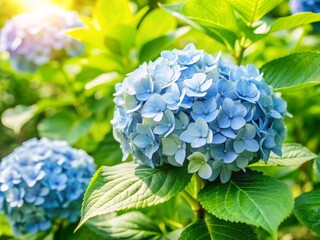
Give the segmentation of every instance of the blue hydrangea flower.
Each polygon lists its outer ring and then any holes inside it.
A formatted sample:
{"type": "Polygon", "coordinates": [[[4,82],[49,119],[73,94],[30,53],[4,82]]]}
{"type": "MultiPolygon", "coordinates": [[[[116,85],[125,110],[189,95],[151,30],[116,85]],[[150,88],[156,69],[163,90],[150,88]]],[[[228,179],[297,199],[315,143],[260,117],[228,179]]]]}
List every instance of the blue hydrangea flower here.
{"type": "Polygon", "coordinates": [[[190,161],[188,165],[188,171],[189,173],[193,173],[197,172],[200,177],[204,179],[208,179],[211,177],[212,173],[212,169],[210,165],[206,156],[199,152],[196,152],[194,153],[188,157],[189,162],[190,161]]]}
{"type": "Polygon", "coordinates": [[[233,145],[236,153],[240,154],[246,150],[252,152],[257,152],[259,149],[259,145],[258,141],[254,139],[256,135],[256,129],[253,125],[249,124],[247,124],[241,129],[239,131],[234,141],[233,145]]]}
{"type": "Polygon", "coordinates": [[[187,130],[181,133],[180,138],[183,141],[191,144],[191,147],[195,148],[203,146],[208,143],[212,143],[212,132],[206,122],[206,121],[201,118],[198,118],[195,123],[190,123],[188,126],[187,130]]]}
{"type": "MultiPolygon", "coordinates": [[[[297,14],[295,13],[305,12],[309,12],[320,13],[320,0],[290,0],[290,8],[292,13],[297,14]]],[[[312,24],[313,28],[316,32],[320,32],[320,22],[317,22],[312,24]]]]}
{"type": "Polygon", "coordinates": [[[15,69],[22,71],[32,72],[36,70],[38,66],[48,63],[51,60],[60,60],[62,56],[75,56],[81,53],[83,49],[83,45],[78,41],[68,36],[63,32],[66,30],[83,26],[76,12],[72,12],[64,10],[58,7],[49,6],[47,7],[39,8],[31,12],[21,14],[14,17],[10,20],[6,22],[5,26],[1,29],[0,36],[0,50],[7,51],[9,52],[12,65],[15,69]]]}
{"type": "Polygon", "coordinates": [[[162,98],[161,95],[157,94],[156,94],[149,98],[149,99],[145,104],[142,110],[141,115],[146,118],[152,118],[153,120],[158,122],[161,121],[161,120],[163,116],[163,112],[164,112],[166,108],[166,104],[162,98]]]}
{"type": "Polygon", "coordinates": [[[165,155],[169,157],[173,155],[175,160],[179,165],[183,165],[183,163],[186,157],[186,143],[181,140],[178,135],[172,134],[174,135],[170,135],[170,137],[162,139],[163,153],[165,155]]]}
{"type": "Polygon", "coordinates": [[[153,62],[144,63],[138,69],[127,75],[122,84],[117,84],[114,101],[116,105],[114,117],[112,121],[115,139],[120,142],[123,153],[123,159],[127,158],[129,154],[133,154],[133,159],[140,164],[155,167],[165,164],[180,167],[187,164],[189,173],[197,173],[201,178],[213,181],[218,178],[224,183],[228,181],[235,171],[246,171],[246,167],[251,163],[262,159],[267,161],[271,152],[281,156],[281,147],[286,135],[286,131],[283,119],[285,115],[289,115],[286,110],[286,102],[273,92],[272,88],[265,83],[263,75],[256,66],[249,64],[245,66],[236,66],[231,62],[222,60],[220,54],[216,57],[197,49],[191,43],[182,50],[163,51],[160,57],[153,62]]]}
{"type": "Polygon", "coordinates": [[[221,105],[226,98],[232,99],[236,99],[235,90],[235,86],[234,82],[226,80],[227,79],[221,79],[217,82],[216,87],[216,92],[215,96],[218,104],[221,105]]]}
{"type": "Polygon", "coordinates": [[[159,146],[158,142],[157,142],[153,133],[150,127],[139,126],[139,134],[133,139],[133,143],[143,152],[145,156],[149,158],[149,159],[152,158],[153,152],[154,154],[157,150],[159,146]]]}
{"type": "Polygon", "coordinates": [[[233,145],[234,145],[232,140],[229,140],[224,143],[225,144],[214,145],[211,147],[210,152],[211,155],[214,159],[223,161],[223,162],[227,163],[231,163],[238,157],[238,153],[235,150],[233,145]]]}
{"type": "Polygon", "coordinates": [[[240,103],[235,102],[228,98],[226,98],[223,102],[223,107],[220,111],[219,115],[218,116],[218,123],[219,127],[223,128],[227,128],[231,127],[234,130],[238,130],[245,125],[246,121],[245,122],[245,117],[247,113],[245,106],[240,103]]]}
{"type": "Polygon", "coordinates": [[[181,91],[176,83],[173,83],[171,86],[163,96],[163,100],[167,103],[167,108],[171,110],[175,110],[179,109],[181,105],[186,93],[186,89],[182,89],[181,91]]]}
{"type": "Polygon", "coordinates": [[[212,83],[212,79],[207,80],[206,77],[207,77],[206,74],[202,73],[195,73],[191,79],[186,79],[184,82],[186,89],[186,95],[190,97],[204,97],[207,93],[207,91],[210,87],[212,83]]]}
{"type": "Polygon", "coordinates": [[[205,120],[207,122],[211,122],[217,118],[218,112],[217,106],[215,98],[211,98],[204,101],[205,102],[199,101],[195,102],[192,107],[192,110],[191,115],[194,120],[196,120],[200,118],[205,120]]]}
{"type": "Polygon", "coordinates": [[[162,119],[155,127],[153,131],[155,132],[153,133],[160,135],[165,134],[164,137],[166,137],[174,130],[175,126],[175,118],[173,113],[169,110],[165,110],[164,113],[164,115],[162,119]]]}
{"type": "Polygon", "coordinates": [[[71,148],[66,142],[60,141],[52,141],[44,138],[39,140],[32,139],[24,143],[8,156],[2,159],[0,166],[0,210],[7,218],[11,226],[15,236],[49,230],[56,219],[62,219],[74,222],[80,217],[80,211],[83,195],[88,184],[95,170],[95,166],[91,157],[81,150],[71,148]]]}

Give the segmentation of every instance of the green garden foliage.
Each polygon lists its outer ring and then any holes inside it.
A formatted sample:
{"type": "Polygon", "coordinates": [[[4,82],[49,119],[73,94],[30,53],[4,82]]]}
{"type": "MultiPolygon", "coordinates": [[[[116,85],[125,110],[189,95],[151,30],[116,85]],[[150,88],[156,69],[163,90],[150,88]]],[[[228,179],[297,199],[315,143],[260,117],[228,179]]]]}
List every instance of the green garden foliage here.
{"type": "MultiPolygon", "coordinates": [[[[74,147],[85,150],[93,157],[98,169],[86,190],[78,223],[71,224],[63,221],[56,221],[50,230],[14,238],[8,220],[0,213],[0,239],[60,240],[141,239],[177,240],[210,239],[226,240],[233,239],[287,239],[282,236],[289,236],[293,239],[317,239],[320,235],[320,62],[320,34],[311,25],[320,21],[320,13],[306,12],[291,14],[287,0],[187,0],[181,1],[113,0],[79,1],[71,0],[63,6],[76,10],[80,15],[84,26],[66,31],[65,34],[81,42],[85,47],[81,55],[54,60],[42,65],[33,73],[22,73],[10,67],[10,55],[6,52],[0,52],[0,160],[28,138],[44,137],[54,140],[64,140],[74,147]],[[271,153],[268,162],[256,157],[243,171],[233,172],[230,180],[222,184],[219,179],[212,181],[202,179],[197,173],[189,174],[187,167],[201,169],[197,165],[209,164],[206,153],[202,152],[186,159],[180,168],[167,164],[154,168],[134,163],[131,155],[123,162],[120,144],[114,139],[112,122],[115,106],[113,100],[116,86],[143,63],[156,60],[164,50],[181,49],[193,42],[197,48],[216,56],[220,53],[227,59],[238,65],[254,64],[259,67],[263,77],[277,95],[282,97],[287,103],[288,116],[284,118],[286,125],[287,137],[282,147],[282,156],[271,153]]],[[[15,7],[18,3],[5,0],[3,4],[9,10],[4,14],[0,3],[0,28],[10,18],[22,10],[15,7]]],[[[220,172],[232,172],[225,164],[220,172]]],[[[172,140],[165,142],[167,148],[176,143],[172,140]]]]}

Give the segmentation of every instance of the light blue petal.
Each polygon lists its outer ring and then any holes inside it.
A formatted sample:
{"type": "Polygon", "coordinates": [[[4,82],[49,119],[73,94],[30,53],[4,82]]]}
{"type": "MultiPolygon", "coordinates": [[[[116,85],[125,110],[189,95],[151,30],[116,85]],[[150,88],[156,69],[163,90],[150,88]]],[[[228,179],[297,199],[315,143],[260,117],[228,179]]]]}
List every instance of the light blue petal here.
{"type": "Polygon", "coordinates": [[[246,147],[243,140],[235,140],[234,143],[233,148],[234,146],[234,149],[238,154],[243,152],[246,148],[246,147]]]}
{"type": "Polygon", "coordinates": [[[206,122],[210,122],[214,121],[217,117],[219,112],[220,111],[216,110],[212,112],[205,117],[206,122]]]}
{"type": "Polygon", "coordinates": [[[235,130],[237,130],[244,126],[246,122],[244,118],[242,117],[235,117],[231,119],[231,128],[235,130]]]}
{"type": "Polygon", "coordinates": [[[198,171],[199,171],[199,170],[202,165],[203,164],[196,162],[198,161],[190,161],[188,165],[188,173],[194,173],[198,171]]]}
{"type": "Polygon", "coordinates": [[[202,137],[206,137],[208,134],[209,129],[208,125],[204,119],[200,118],[198,119],[197,119],[195,123],[195,127],[202,137]]]}
{"type": "Polygon", "coordinates": [[[225,142],[227,138],[219,133],[215,134],[214,133],[212,143],[216,144],[220,144],[225,142]]]}
{"type": "Polygon", "coordinates": [[[204,92],[208,90],[211,86],[212,84],[212,80],[211,79],[206,81],[201,85],[201,88],[200,88],[202,92],[204,92]]]}
{"type": "Polygon", "coordinates": [[[225,98],[223,102],[223,110],[227,115],[232,114],[233,114],[236,106],[234,102],[230,99],[229,98],[225,98]]]}
{"type": "Polygon", "coordinates": [[[180,136],[180,139],[185,142],[190,143],[191,143],[191,142],[195,137],[190,135],[188,132],[188,130],[187,130],[183,132],[182,132],[180,136]]]}
{"type": "Polygon", "coordinates": [[[163,153],[164,155],[171,156],[175,155],[178,150],[178,146],[172,139],[168,138],[164,138],[162,139],[163,153]]]}
{"type": "Polygon", "coordinates": [[[232,171],[224,167],[225,168],[222,168],[220,175],[220,180],[222,184],[223,182],[223,184],[228,182],[229,181],[231,177],[232,171]]]}
{"type": "Polygon", "coordinates": [[[220,129],[221,134],[222,134],[227,137],[232,139],[236,137],[236,134],[233,132],[231,128],[226,128],[228,129],[220,129]]]}
{"type": "Polygon", "coordinates": [[[154,121],[159,122],[162,120],[163,116],[163,112],[160,112],[156,114],[153,118],[154,121]]]}
{"type": "Polygon", "coordinates": [[[142,116],[148,118],[154,118],[152,117],[156,116],[157,112],[155,110],[153,106],[149,106],[145,105],[142,110],[141,113],[142,116]]]}
{"type": "Polygon", "coordinates": [[[259,149],[259,145],[257,141],[253,139],[249,140],[244,140],[244,142],[246,150],[253,152],[257,152],[259,149]]]}
{"type": "Polygon", "coordinates": [[[201,138],[194,138],[191,142],[191,147],[196,148],[202,147],[203,146],[207,143],[206,140],[207,139],[201,138]]]}
{"type": "Polygon", "coordinates": [[[223,161],[226,163],[231,163],[236,160],[236,159],[238,156],[239,155],[232,151],[227,151],[224,157],[223,161]]]}
{"type": "Polygon", "coordinates": [[[229,117],[226,113],[223,112],[225,111],[220,111],[217,118],[219,127],[222,128],[229,128],[231,125],[231,121],[229,117]]]}
{"type": "Polygon", "coordinates": [[[247,126],[246,124],[244,128],[245,132],[245,133],[243,137],[245,139],[253,139],[256,135],[256,129],[253,125],[249,124],[247,124],[247,126]]]}
{"type": "Polygon", "coordinates": [[[135,137],[133,141],[134,144],[138,147],[142,149],[146,148],[150,143],[150,139],[145,135],[139,135],[135,137]]]}
{"type": "Polygon", "coordinates": [[[198,102],[200,101],[196,102],[195,102],[192,108],[194,113],[197,113],[195,114],[200,115],[204,113],[206,109],[206,106],[204,102],[198,102]]]}
{"type": "Polygon", "coordinates": [[[180,164],[181,165],[183,165],[183,163],[186,157],[186,150],[184,149],[178,149],[175,155],[175,158],[176,162],[180,164]]]}
{"type": "Polygon", "coordinates": [[[154,129],[153,132],[156,134],[161,135],[165,133],[169,130],[169,127],[166,125],[159,124],[161,125],[157,125],[154,129]]]}
{"type": "Polygon", "coordinates": [[[203,179],[208,179],[210,178],[212,174],[212,170],[209,164],[205,163],[206,164],[203,164],[200,168],[198,172],[198,175],[203,179]]]}

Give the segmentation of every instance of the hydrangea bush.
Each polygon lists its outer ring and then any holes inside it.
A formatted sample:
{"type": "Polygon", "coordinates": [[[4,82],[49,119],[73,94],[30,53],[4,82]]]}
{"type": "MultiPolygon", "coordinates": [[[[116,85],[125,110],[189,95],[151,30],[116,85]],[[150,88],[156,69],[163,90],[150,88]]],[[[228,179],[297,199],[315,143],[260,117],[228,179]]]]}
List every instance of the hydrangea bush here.
{"type": "MultiPolygon", "coordinates": [[[[292,13],[309,12],[320,13],[320,0],[290,0],[290,8],[292,12],[292,13]]],[[[320,22],[317,22],[312,24],[315,31],[320,32],[320,22]]]]}
{"type": "Polygon", "coordinates": [[[58,7],[49,6],[36,9],[36,10],[18,15],[7,21],[0,33],[0,50],[9,52],[11,62],[14,68],[21,71],[32,71],[36,70],[38,66],[47,63],[51,60],[58,59],[64,56],[68,56],[70,57],[78,55],[83,50],[83,44],[74,39],[65,35],[64,31],[66,30],[83,26],[82,22],[80,21],[77,13],[64,10],[58,7]]]}
{"type": "Polygon", "coordinates": [[[154,167],[165,164],[181,166],[187,162],[189,173],[197,172],[201,178],[212,181],[220,176],[221,182],[225,183],[230,179],[232,171],[245,170],[246,166],[251,162],[262,159],[267,162],[271,152],[281,156],[281,147],[286,135],[286,130],[283,119],[286,114],[286,102],[273,92],[272,88],[266,84],[258,68],[251,64],[244,66],[237,66],[228,61],[223,61],[220,55],[216,57],[196,49],[194,45],[188,44],[183,50],[163,51],[160,57],[153,62],[145,63],[126,77],[124,81],[116,86],[115,101],[116,105],[113,122],[115,138],[121,143],[124,159],[130,154],[140,164],[154,167]]]}
{"type": "Polygon", "coordinates": [[[35,233],[50,229],[54,221],[60,219],[74,222],[79,220],[81,204],[84,192],[95,170],[95,166],[91,157],[85,151],[72,148],[64,141],[53,141],[43,138],[39,140],[35,139],[29,140],[24,143],[13,152],[2,160],[0,166],[0,211],[6,215],[9,221],[15,235],[20,235],[26,233],[35,233]]]}

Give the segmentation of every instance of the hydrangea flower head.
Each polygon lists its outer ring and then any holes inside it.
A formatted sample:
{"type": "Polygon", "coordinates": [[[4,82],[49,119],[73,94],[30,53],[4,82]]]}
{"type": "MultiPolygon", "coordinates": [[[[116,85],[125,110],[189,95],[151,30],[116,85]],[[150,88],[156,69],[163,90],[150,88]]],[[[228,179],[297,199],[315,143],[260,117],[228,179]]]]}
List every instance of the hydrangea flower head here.
{"type": "Polygon", "coordinates": [[[50,6],[46,6],[33,11],[14,16],[11,20],[7,21],[5,25],[0,32],[0,50],[9,52],[12,65],[16,70],[32,72],[36,70],[38,66],[42,65],[54,59],[59,59],[64,56],[75,56],[82,52],[83,46],[80,42],[68,36],[63,32],[66,30],[83,26],[82,22],[79,19],[77,13],[64,10],[58,7],[50,6]]]}
{"type": "Polygon", "coordinates": [[[267,162],[271,151],[281,156],[281,147],[286,135],[286,130],[283,119],[286,114],[286,102],[273,92],[272,88],[266,84],[258,68],[251,64],[244,66],[236,66],[231,62],[222,60],[220,56],[215,57],[195,48],[194,44],[190,44],[182,50],[163,51],[160,57],[153,62],[145,63],[125,78],[123,82],[116,86],[115,100],[116,106],[113,120],[114,136],[121,143],[124,159],[131,153],[135,162],[153,167],[165,164],[176,166],[188,165],[188,173],[197,173],[202,178],[212,181],[219,177],[223,184],[229,180],[233,171],[244,171],[249,163],[262,159],[267,162]]]}
{"type": "MultiPolygon", "coordinates": [[[[292,13],[309,12],[320,13],[320,0],[290,0],[290,8],[292,13]]],[[[312,25],[315,31],[320,32],[320,22],[315,22],[317,23],[313,23],[312,25]]]]}
{"type": "Polygon", "coordinates": [[[12,153],[3,159],[0,164],[0,212],[4,213],[7,217],[15,235],[21,235],[25,233],[34,233],[50,229],[53,221],[57,219],[63,219],[72,222],[77,221],[80,215],[81,204],[84,192],[95,170],[95,166],[92,158],[82,150],[71,148],[65,141],[52,141],[44,138],[39,140],[35,139],[29,140],[19,147],[12,153]]]}

